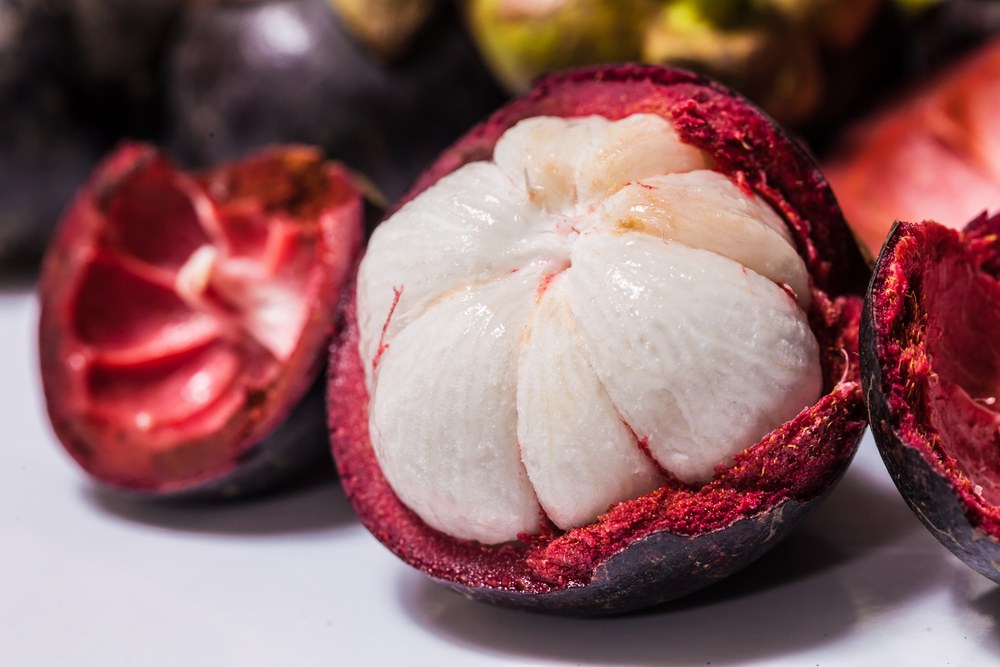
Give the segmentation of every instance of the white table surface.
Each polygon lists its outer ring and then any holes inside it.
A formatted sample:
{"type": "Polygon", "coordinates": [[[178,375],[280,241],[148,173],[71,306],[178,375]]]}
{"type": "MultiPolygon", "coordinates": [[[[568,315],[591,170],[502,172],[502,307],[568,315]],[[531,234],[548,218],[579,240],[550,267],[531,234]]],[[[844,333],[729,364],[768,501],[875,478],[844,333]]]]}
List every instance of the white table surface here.
{"type": "Polygon", "coordinates": [[[0,664],[19,667],[219,666],[448,665],[549,664],[606,665],[949,665],[1000,665],[1000,589],[959,562],[924,530],[896,493],[868,435],[849,472],[825,504],[774,551],[733,578],[673,605],[635,616],[589,620],[549,617],[473,603],[430,583],[389,554],[355,520],[335,481],[249,503],[196,508],[130,502],[98,491],[60,450],[47,426],[39,389],[34,332],[37,307],[27,289],[0,289],[0,413],[3,417],[0,474],[0,664]]]}

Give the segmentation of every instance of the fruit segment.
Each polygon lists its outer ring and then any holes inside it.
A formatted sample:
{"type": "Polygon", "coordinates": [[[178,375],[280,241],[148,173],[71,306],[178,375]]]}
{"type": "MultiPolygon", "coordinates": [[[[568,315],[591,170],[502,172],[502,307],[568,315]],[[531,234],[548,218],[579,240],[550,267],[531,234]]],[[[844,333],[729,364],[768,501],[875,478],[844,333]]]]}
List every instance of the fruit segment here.
{"type": "Polygon", "coordinates": [[[732,181],[717,172],[705,170],[651,177],[624,187],[603,203],[598,218],[610,224],[609,231],[622,233],[632,230],[660,236],[697,248],[704,248],[735,261],[779,284],[785,284],[791,289],[801,307],[807,310],[811,298],[808,276],[804,263],[794,248],[786,225],[771,208],[758,199],[746,196],[732,181]]]}
{"type": "Polygon", "coordinates": [[[552,280],[539,300],[529,325],[517,365],[517,434],[522,458],[532,485],[547,516],[562,530],[588,523],[620,499],[638,497],[663,485],[664,477],[658,466],[637,444],[637,437],[625,422],[589,361],[582,334],[571,311],[564,275],[552,280]]]}
{"type": "Polygon", "coordinates": [[[498,140],[493,160],[470,163],[441,179],[376,229],[358,275],[359,352],[368,378],[371,440],[385,476],[402,501],[431,526],[451,536],[493,544],[544,530],[542,513],[560,529],[590,524],[614,504],[658,488],[668,476],[692,485],[708,482],[717,468],[816,401],[822,387],[819,347],[805,314],[812,298],[808,274],[783,220],[758,197],[712,169],[709,155],[680,141],[674,128],[661,116],[637,114],[621,119],[536,117],[518,123],[498,140]]]}
{"type": "Polygon", "coordinates": [[[360,240],[360,207],[345,178],[308,149],[279,149],[199,177],[179,172],[151,148],[129,144],[110,157],[75,203],[48,258],[42,284],[41,352],[47,400],[54,427],[68,449],[95,476],[111,485],[138,491],[161,493],[185,490],[236,469],[262,436],[274,428],[307,390],[331,327],[337,292],[360,240]]]}
{"type": "Polygon", "coordinates": [[[516,357],[538,275],[512,275],[504,279],[460,291],[436,304],[395,336],[378,361],[371,417],[379,435],[374,443],[386,475],[397,481],[394,487],[405,503],[419,510],[426,523],[455,536],[489,542],[501,542],[537,528],[540,510],[517,450],[516,357]]]}
{"type": "Polygon", "coordinates": [[[711,160],[704,152],[680,142],[675,131],[665,119],[651,114],[636,114],[617,121],[595,116],[568,122],[564,119],[544,116],[526,119],[507,131],[496,144],[494,162],[513,183],[523,185],[532,200],[545,210],[559,214],[612,194],[628,183],[663,174],[688,171],[711,167],[711,160]]]}
{"type": "Polygon", "coordinates": [[[574,245],[573,266],[567,273],[567,292],[593,367],[622,416],[660,465],[685,483],[710,481],[715,467],[746,448],[814,402],[820,393],[821,379],[818,347],[805,315],[783,289],[753,271],[711,252],[635,232],[607,238],[589,234],[574,245]]]}

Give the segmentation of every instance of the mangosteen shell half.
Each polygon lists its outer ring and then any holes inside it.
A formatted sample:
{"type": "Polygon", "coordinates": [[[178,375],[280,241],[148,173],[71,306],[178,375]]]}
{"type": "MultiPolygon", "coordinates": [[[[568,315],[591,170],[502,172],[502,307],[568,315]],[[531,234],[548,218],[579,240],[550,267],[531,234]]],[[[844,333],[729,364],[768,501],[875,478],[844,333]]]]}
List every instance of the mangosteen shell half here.
{"type": "MultiPolygon", "coordinates": [[[[986,313],[998,310],[1000,291],[997,287],[1000,217],[982,214],[961,232],[933,222],[894,224],[878,258],[865,300],[860,332],[862,383],[874,440],[893,481],[909,507],[940,543],[975,571],[1000,584],[1000,509],[986,499],[975,476],[996,475],[995,451],[998,439],[994,413],[955,383],[948,370],[940,368],[930,345],[949,345],[946,324],[938,322],[932,308],[941,302],[934,298],[928,309],[928,294],[947,281],[956,292],[947,298],[964,300],[966,287],[994,297],[991,310],[969,305],[984,338],[996,335],[986,313]],[[961,458],[976,450],[994,453],[992,467],[977,471],[961,458]],[[963,274],[958,281],[945,277],[944,262],[950,262],[963,274]],[[968,430],[942,432],[937,425],[963,423],[968,430]],[[948,400],[937,388],[951,386],[958,396],[948,400]]],[[[970,342],[978,334],[968,330],[959,345],[970,342]]],[[[966,354],[975,356],[974,345],[963,345],[966,354]]],[[[953,322],[958,327],[971,322],[953,322]]]]}
{"type": "Polygon", "coordinates": [[[717,470],[713,481],[698,489],[671,483],[648,495],[613,506],[596,523],[561,534],[554,530],[512,543],[491,546],[453,538],[428,527],[394,495],[378,466],[369,437],[367,392],[359,354],[355,304],[347,303],[345,329],[332,350],[328,396],[332,447],[345,492],[365,526],[391,551],[435,580],[470,597],[501,605],[569,615],[602,615],[646,607],[690,593],[735,572],[771,548],[830,491],[855,454],[866,423],[857,362],[857,330],[868,269],[828,186],[811,159],[770,120],[738,95],[713,82],[685,71],[653,66],[606,66],[552,75],[539,81],[530,93],[496,112],[446,151],[417,182],[398,207],[465,163],[490,158],[497,139],[519,120],[538,115],[623,117],[636,113],[656,113],[672,121],[681,139],[711,154],[719,171],[764,199],[784,217],[812,278],[813,302],[809,316],[821,348],[825,394],[816,403],[717,470]]]}
{"type": "MultiPolygon", "coordinates": [[[[195,499],[242,497],[276,490],[329,463],[325,411],[325,367],[328,342],[339,328],[341,291],[357,259],[364,231],[362,197],[344,167],[324,160],[315,148],[300,146],[274,146],[239,161],[196,173],[180,172],[155,146],[126,141],[100,163],[66,212],[44,258],[38,291],[41,308],[38,333],[40,369],[47,411],[54,432],[67,452],[101,486],[133,497],[195,499]],[[114,200],[122,197],[129,181],[154,171],[166,175],[155,189],[146,187],[147,206],[170,208],[170,198],[163,191],[180,181],[194,208],[210,206],[220,218],[226,206],[235,206],[235,215],[259,212],[267,226],[278,216],[295,222],[310,239],[307,274],[302,289],[307,306],[300,330],[286,357],[278,356],[276,370],[264,384],[252,379],[230,391],[236,392],[236,406],[223,422],[211,415],[215,429],[182,436],[185,421],[165,425],[155,443],[156,426],[147,438],[90,399],[89,367],[82,370],[73,358],[101,365],[102,347],[80,335],[80,318],[93,318],[78,305],[88,267],[110,260],[153,276],[165,273],[158,265],[144,267],[122,237],[150,235],[158,245],[187,244],[181,237],[187,230],[159,231],[153,226],[164,221],[134,217],[123,220],[115,231],[108,230],[114,200]],[[169,451],[179,441],[187,454],[158,458],[157,449],[169,451]],[[129,449],[143,451],[133,456],[120,453],[129,449]],[[199,464],[184,458],[205,459],[199,464]]],[[[104,302],[99,308],[106,317],[136,305],[119,301],[129,295],[125,294],[90,295],[104,302]]],[[[290,250],[270,254],[280,273],[290,250]]],[[[159,363],[139,361],[136,368],[159,363]]]]}

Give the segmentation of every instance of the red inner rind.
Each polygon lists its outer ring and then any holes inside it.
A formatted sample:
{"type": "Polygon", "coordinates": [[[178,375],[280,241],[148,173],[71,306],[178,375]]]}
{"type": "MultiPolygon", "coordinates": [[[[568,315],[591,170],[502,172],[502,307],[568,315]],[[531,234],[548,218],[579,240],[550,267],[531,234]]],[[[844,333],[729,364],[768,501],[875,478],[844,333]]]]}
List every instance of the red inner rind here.
{"type": "Polygon", "coordinates": [[[66,448],[92,475],[115,487],[159,493],[185,490],[233,471],[259,440],[277,426],[304,395],[322,364],[324,347],[332,331],[341,288],[360,246],[362,227],[360,199],[342,168],[325,164],[314,150],[294,147],[275,149],[194,177],[178,171],[151,147],[126,143],[102,164],[68,210],[44,265],[41,281],[40,347],[44,390],[53,427],[66,448]],[[208,269],[191,268],[198,252],[209,253],[208,269]]]}
{"type": "Polygon", "coordinates": [[[354,303],[348,304],[346,329],[334,349],[328,397],[333,448],[344,487],[362,521],[377,538],[408,563],[437,578],[469,587],[541,593],[588,584],[597,566],[638,539],[663,530],[693,537],[726,528],[741,519],[777,509],[787,498],[805,502],[820,495],[840,474],[854,453],[865,424],[858,374],[857,335],[867,269],[826,184],[809,159],[764,117],[731,93],[692,74],[660,68],[625,67],[568,73],[544,79],[530,95],[502,109],[447,151],[416,184],[406,201],[466,162],[490,158],[497,138],[518,120],[535,115],[579,116],[598,114],[614,119],[641,112],[657,113],[673,120],[682,139],[707,151],[716,161],[717,169],[768,201],[786,217],[815,283],[809,318],[821,348],[825,395],[802,413],[718,470],[712,482],[698,489],[672,483],[644,497],[616,504],[594,524],[560,533],[540,519],[541,533],[510,544],[491,546],[452,538],[428,527],[396,497],[383,476],[374,455],[368,433],[368,397],[358,351],[354,303]]]}
{"type": "Polygon", "coordinates": [[[1000,271],[1000,217],[987,218],[983,215],[961,232],[933,223],[899,223],[883,249],[872,285],[872,318],[884,394],[893,423],[891,427],[905,445],[918,451],[941,475],[950,480],[965,505],[971,525],[1000,538],[1000,402],[1000,346],[995,335],[1000,326],[1000,271]]]}

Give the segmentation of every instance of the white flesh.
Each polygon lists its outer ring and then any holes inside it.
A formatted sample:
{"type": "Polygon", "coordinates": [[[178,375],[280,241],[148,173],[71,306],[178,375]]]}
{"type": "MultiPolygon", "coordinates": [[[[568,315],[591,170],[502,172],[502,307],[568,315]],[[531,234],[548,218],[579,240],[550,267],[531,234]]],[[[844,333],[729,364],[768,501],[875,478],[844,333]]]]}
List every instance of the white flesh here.
{"type": "Polygon", "coordinates": [[[360,269],[358,285],[359,346],[370,394],[370,429],[377,458],[395,493],[429,525],[455,537],[496,544],[539,529],[542,513],[563,530],[590,523],[615,503],[642,495],[664,483],[661,469],[691,484],[708,481],[716,468],[815,401],[821,389],[819,350],[804,313],[810,300],[808,274],[783,221],[769,206],[712,170],[709,157],[679,141],[672,127],[659,116],[637,115],[622,120],[535,118],[520,122],[498,141],[492,162],[471,163],[442,179],[376,229],[360,269]]]}

